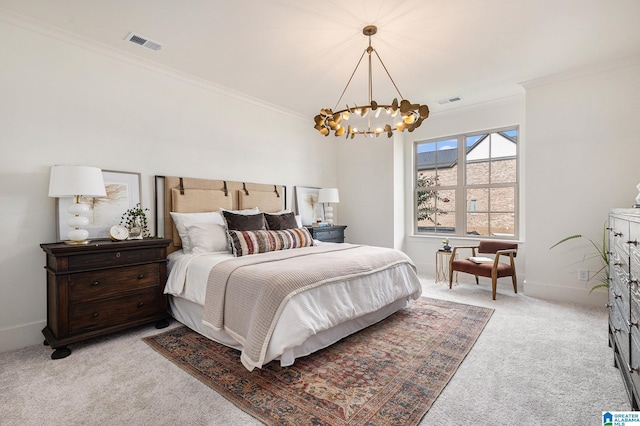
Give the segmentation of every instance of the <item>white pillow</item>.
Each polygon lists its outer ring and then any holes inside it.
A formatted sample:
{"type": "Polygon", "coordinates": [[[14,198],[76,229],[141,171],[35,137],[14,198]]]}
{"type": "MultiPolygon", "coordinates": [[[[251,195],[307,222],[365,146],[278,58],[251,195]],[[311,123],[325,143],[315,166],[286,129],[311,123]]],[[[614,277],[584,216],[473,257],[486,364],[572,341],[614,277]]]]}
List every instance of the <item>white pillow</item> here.
{"type": "Polygon", "coordinates": [[[186,213],[170,212],[170,213],[182,242],[183,253],[191,253],[192,250],[187,230],[187,227],[191,226],[197,223],[212,223],[221,225],[225,225],[224,220],[219,212],[186,213]]]}
{"type": "Polygon", "coordinates": [[[255,208],[239,210],[232,210],[221,208],[220,207],[220,212],[225,211],[227,211],[236,214],[247,215],[251,215],[260,213],[259,207],[255,207],[255,208]]]}
{"type": "Polygon", "coordinates": [[[188,238],[191,246],[191,253],[195,254],[213,252],[229,252],[229,248],[225,226],[215,223],[196,223],[187,227],[188,238]]]}

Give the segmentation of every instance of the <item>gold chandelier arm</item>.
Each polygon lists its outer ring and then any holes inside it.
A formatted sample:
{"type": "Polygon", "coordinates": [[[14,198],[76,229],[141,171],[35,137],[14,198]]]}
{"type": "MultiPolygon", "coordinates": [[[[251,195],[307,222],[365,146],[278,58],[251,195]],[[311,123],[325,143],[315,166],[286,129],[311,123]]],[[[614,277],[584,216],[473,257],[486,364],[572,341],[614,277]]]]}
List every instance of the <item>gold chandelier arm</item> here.
{"type": "Polygon", "coordinates": [[[400,92],[395,82],[391,76],[384,63],[381,58],[378,54],[376,50],[374,48],[374,51],[379,60],[381,64],[388,76],[395,88],[397,92],[401,99],[405,99],[404,98],[400,92]]]}
{"type": "Polygon", "coordinates": [[[352,80],[352,79],[356,72],[366,52],[366,49],[361,56],[355,68],[346,85],[336,104],[333,109],[334,111],[340,103],[350,84],[352,80]]]}

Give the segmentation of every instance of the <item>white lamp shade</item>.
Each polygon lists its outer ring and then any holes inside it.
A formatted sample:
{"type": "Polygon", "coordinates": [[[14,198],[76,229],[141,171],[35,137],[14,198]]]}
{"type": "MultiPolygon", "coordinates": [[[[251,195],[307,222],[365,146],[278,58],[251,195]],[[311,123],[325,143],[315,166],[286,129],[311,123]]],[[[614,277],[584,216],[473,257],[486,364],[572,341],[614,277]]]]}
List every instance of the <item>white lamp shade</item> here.
{"type": "Polygon", "coordinates": [[[106,192],[101,168],[82,166],[65,166],[57,165],[51,167],[49,187],[49,197],[72,197],[76,196],[95,197],[106,197],[106,192]]]}
{"type": "Polygon", "coordinates": [[[339,203],[339,192],[337,188],[323,188],[319,190],[318,201],[320,203],[339,203]]]}

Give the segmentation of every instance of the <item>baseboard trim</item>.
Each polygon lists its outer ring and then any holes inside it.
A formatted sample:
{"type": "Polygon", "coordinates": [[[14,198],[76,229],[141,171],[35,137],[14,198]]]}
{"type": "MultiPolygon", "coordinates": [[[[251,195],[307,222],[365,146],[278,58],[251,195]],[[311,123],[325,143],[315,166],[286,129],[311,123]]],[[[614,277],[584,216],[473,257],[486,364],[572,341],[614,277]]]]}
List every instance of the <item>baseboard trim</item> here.
{"type": "Polygon", "coordinates": [[[25,324],[10,328],[0,329],[0,353],[23,348],[37,344],[42,344],[44,340],[41,330],[46,326],[46,321],[40,321],[35,323],[25,324]]]}
{"type": "Polygon", "coordinates": [[[608,300],[608,291],[605,289],[598,289],[590,293],[590,289],[586,288],[569,287],[526,281],[526,290],[525,294],[528,296],[546,300],[575,303],[580,305],[599,306],[604,308],[608,300]]]}

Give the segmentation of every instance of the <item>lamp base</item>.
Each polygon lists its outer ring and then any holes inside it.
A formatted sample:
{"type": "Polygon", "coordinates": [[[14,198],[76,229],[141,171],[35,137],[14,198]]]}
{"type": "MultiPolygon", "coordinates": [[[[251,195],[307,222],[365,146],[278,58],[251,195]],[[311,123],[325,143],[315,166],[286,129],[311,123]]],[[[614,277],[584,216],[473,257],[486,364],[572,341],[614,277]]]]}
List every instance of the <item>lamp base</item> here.
{"type": "Polygon", "coordinates": [[[333,207],[329,204],[327,204],[325,208],[325,221],[327,222],[328,226],[333,226],[333,207]]]}
{"type": "Polygon", "coordinates": [[[69,205],[68,210],[73,216],[68,219],[68,226],[71,228],[68,233],[65,243],[71,245],[83,245],[88,244],[89,231],[85,229],[89,224],[89,219],[83,215],[90,211],[88,204],[80,202],[79,196],[75,196],[75,202],[69,205]]]}

